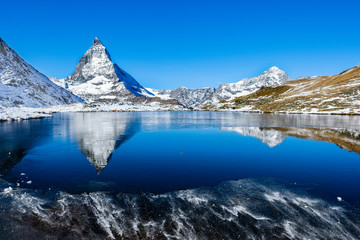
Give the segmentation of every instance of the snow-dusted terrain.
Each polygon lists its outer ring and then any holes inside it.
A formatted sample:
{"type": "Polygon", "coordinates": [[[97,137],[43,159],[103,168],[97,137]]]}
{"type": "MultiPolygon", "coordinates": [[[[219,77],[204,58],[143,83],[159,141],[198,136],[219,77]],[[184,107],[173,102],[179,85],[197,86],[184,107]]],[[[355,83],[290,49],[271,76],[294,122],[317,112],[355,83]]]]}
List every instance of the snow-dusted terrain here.
{"type": "Polygon", "coordinates": [[[52,113],[61,112],[132,112],[147,111],[151,112],[158,111],[183,111],[187,109],[179,105],[165,105],[158,102],[152,102],[147,104],[103,104],[91,106],[84,104],[80,103],[68,105],[62,105],[46,107],[35,108],[23,107],[16,107],[6,108],[0,109],[0,121],[26,120],[28,119],[48,117],[52,117],[52,113]]]}
{"type": "Polygon", "coordinates": [[[189,107],[194,107],[201,106],[203,102],[212,98],[215,91],[215,89],[210,87],[197,89],[189,89],[184,87],[180,87],[176,89],[175,89],[170,93],[170,97],[174,98],[175,99],[181,104],[184,106],[189,107]]]}
{"type": "Polygon", "coordinates": [[[153,94],[140,85],[133,77],[120,68],[119,68],[117,64],[113,63],[110,55],[108,51],[99,39],[95,38],[93,44],[79,61],[73,74],[64,79],[60,79],[52,78],[52,81],[60,86],[67,88],[69,91],[82,98],[88,103],[97,101],[104,102],[115,102],[122,103],[127,102],[128,98],[135,96],[153,97],[153,94]]]}
{"type": "Polygon", "coordinates": [[[47,106],[69,104],[78,102],[82,102],[82,100],[64,89],[56,85],[52,82],[44,75],[38,71],[24,60],[0,38],[0,108],[13,107],[42,107],[47,106]]]}
{"type": "Polygon", "coordinates": [[[152,93],[153,93],[155,97],[158,97],[162,99],[167,100],[172,99],[170,95],[172,91],[173,90],[159,90],[151,88],[147,88],[145,89],[152,93]]]}

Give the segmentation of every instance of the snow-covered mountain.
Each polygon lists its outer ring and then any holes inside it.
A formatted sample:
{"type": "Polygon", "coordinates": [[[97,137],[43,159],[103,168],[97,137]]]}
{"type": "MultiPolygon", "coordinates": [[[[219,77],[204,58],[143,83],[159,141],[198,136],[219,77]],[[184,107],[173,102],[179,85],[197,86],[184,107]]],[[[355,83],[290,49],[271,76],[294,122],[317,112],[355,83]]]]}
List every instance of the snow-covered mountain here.
{"type": "Polygon", "coordinates": [[[229,100],[237,98],[235,97],[243,96],[256,91],[260,89],[261,87],[276,86],[280,85],[290,80],[289,76],[285,72],[274,66],[264,72],[256,77],[243,79],[236,83],[224,83],[220,85],[217,89],[208,87],[206,88],[194,89],[190,89],[183,87],[178,88],[174,90],[157,90],[151,89],[152,92],[157,96],[164,99],[173,98],[177,100],[181,105],[188,107],[199,107],[207,105],[215,105],[222,100],[229,100]]]}
{"type": "Polygon", "coordinates": [[[5,107],[14,107],[18,106],[35,107],[41,107],[45,106],[69,104],[77,102],[82,102],[82,100],[64,89],[56,85],[52,82],[43,74],[38,71],[24,60],[0,38],[0,106],[5,107]]]}
{"type": "Polygon", "coordinates": [[[243,96],[256,91],[262,87],[277,86],[282,84],[290,80],[289,76],[286,73],[275,66],[274,66],[269,69],[265,71],[261,74],[255,77],[251,78],[247,78],[243,79],[236,83],[225,83],[220,85],[217,89],[214,95],[213,101],[230,100],[240,96],[243,96]]]}
{"type": "Polygon", "coordinates": [[[109,53],[105,47],[97,37],[93,41],[93,45],[90,47],[79,61],[73,74],[64,79],[56,79],[52,78],[53,82],[63,87],[67,87],[69,91],[89,102],[99,101],[120,103],[125,101],[129,98],[136,96],[153,97],[154,95],[143,87],[130,75],[120,68],[112,61],[109,53]]]}

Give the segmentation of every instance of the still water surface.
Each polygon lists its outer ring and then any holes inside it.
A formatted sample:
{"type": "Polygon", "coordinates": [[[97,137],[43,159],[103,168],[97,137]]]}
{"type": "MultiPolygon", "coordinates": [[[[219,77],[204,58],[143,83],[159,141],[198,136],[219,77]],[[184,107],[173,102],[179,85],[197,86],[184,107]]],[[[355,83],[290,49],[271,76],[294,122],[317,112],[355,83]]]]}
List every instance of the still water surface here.
{"type": "Polygon", "coordinates": [[[0,124],[0,169],[2,192],[0,196],[1,219],[3,230],[0,237],[17,239],[13,229],[26,229],[29,239],[35,236],[49,237],[101,239],[105,238],[156,239],[208,239],[217,238],[232,239],[257,238],[276,239],[319,238],[360,239],[359,213],[360,191],[360,116],[283,115],[238,113],[230,112],[124,112],[120,113],[75,113],[57,114],[52,118],[0,124]]]}

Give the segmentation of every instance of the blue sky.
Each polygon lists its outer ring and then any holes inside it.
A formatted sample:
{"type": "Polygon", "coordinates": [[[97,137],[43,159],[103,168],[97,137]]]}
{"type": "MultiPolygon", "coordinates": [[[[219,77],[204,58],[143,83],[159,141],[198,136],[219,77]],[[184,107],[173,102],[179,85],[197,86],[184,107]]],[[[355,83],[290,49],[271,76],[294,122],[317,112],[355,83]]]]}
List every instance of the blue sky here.
{"type": "Polygon", "coordinates": [[[216,87],[223,82],[236,82],[243,78],[257,75],[271,66],[275,65],[284,70],[293,78],[301,76],[335,74],[360,63],[360,1],[318,1],[314,0],[292,1],[231,1],[227,0],[215,1],[178,0],[126,1],[110,1],[106,0],[90,1],[23,1],[1,1],[0,36],[27,61],[40,71],[48,76],[65,77],[73,72],[79,59],[91,45],[93,38],[97,36],[109,50],[114,61],[122,68],[131,74],[144,86],[162,89],[170,89],[182,86],[193,88],[210,86],[216,87]]]}

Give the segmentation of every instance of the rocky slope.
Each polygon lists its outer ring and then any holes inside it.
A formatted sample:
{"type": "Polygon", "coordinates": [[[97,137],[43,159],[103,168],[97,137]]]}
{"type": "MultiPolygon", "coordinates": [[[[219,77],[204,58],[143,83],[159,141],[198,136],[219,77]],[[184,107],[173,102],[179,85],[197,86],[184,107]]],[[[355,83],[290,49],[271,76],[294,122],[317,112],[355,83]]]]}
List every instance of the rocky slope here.
{"type": "Polygon", "coordinates": [[[64,89],[56,85],[52,82],[44,75],[38,71],[24,60],[0,38],[0,106],[5,107],[16,107],[20,106],[29,107],[41,107],[55,105],[72,104],[70,103],[82,102],[82,100],[64,89]]]}
{"type": "Polygon", "coordinates": [[[206,101],[212,99],[213,96],[215,91],[215,88],[209,88],[211,87],[196,89],[189,89],[184,87],[180,87],[176,89],[175,89],[170,93],[170,97],[175,99],[182,105],[186,107],[195,107],[200,106],[206,101]]]}
{"type": "Polygon", "coordinates": [[[356,66],[339,74],[331,76],[320,76],[303,78],[287,82],[285,84],[275,87],[264,87],[254,93],[244,96],[239,97],[233,101],[233,105],[228,106],[239,110],[248,111],[276,112],[295,113],[322,113],[345,114],[360,114],[360,66],[356,66]]]}

